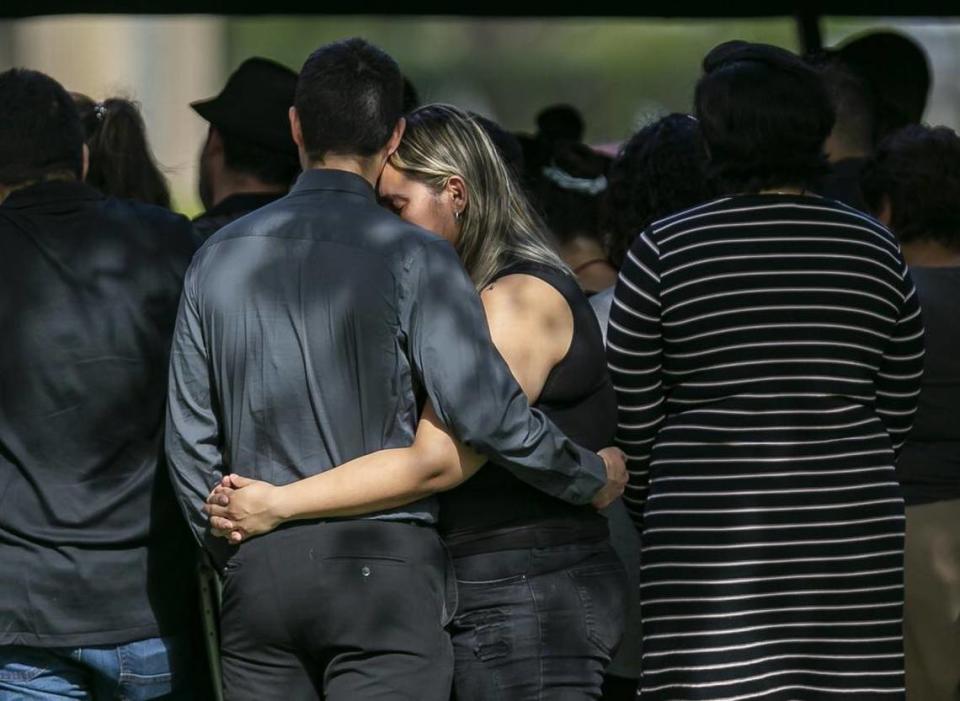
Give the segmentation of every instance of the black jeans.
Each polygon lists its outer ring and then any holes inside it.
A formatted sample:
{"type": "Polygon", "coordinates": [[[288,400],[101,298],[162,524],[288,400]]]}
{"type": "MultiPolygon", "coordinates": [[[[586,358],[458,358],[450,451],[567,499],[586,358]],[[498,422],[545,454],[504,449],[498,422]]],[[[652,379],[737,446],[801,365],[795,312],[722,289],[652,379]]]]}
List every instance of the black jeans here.
{"type": "Polygon", "coordinates": [[[224,581],[222,619],[222,666],[226,701],[314,701],[321,698],[331,701],[449,701],[454,659],[446,626],[454,605],[446,551],[434,529],[401,523],[358,519],[354,521],[299,525],[273,532],[243,545],[228,564],[224,581]]]}
{"type": "Polygon", "coordinates": [[[454,562],[459,592],[459,608],[451,628],[455,657],[455,689],[457,701],[557,701],[601,698],[604,668],[608,665],[622,635],[629,590],[623,565],[608,542],[599,543],[496,552],[457,558],[454,562]]]}

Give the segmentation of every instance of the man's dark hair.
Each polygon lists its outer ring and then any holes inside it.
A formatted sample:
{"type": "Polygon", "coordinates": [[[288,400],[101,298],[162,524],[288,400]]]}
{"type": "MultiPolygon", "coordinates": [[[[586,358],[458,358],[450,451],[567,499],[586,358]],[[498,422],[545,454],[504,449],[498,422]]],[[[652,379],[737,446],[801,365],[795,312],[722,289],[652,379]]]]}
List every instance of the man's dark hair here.
{"type": "Polygon", "coordinates": [[[887,137],[878,147],[873,157],[865,165],[861,175],[861,187],[868,206],[875,213],[879,213],[886,202],[890,204],[891,228],[902,242],[918,240],[933,240],[960,251],[960,137],[950,128],[911,125],[887,137]]]}
{"type": "Polygon", "coordinates": [[[704,60],[704,75],[697,84],[695,95],[696,115],[710,154],[712,174],[724,192],[756,192],[768,188],[811,185],[827,170],[823,145],[834,124],[834,111],[819,75],[792,53],[774,46],[741,42],[728,42],[713,49],[704,60]]]}
{"type": "Polygon", "coordinates": [[[138,106],[132,101],[121,98],[110,98],[98,104],[85,95],[73,94],[83,124],[90,162],[86,182],[107,195],[134,200],[169,208],[171,201],[166,180],[155,161],[148,142],[145,125],[138,106]]]}
{"type": "Polygon", "coordinates": [[[301,168],[298,158],[292,154],[253,142],[244,136],[213,126],[219,134],[223,145],[225,166],[233,171],[253,176],[264,183],[289,188],[300,172],[301,168]]]}
{"type": "Polygon", "coordinates": [[[835,112],[834,137],[850,149],[864,153],[872,153],[877,141],[878,124],[877,123],[878,99],[874,89],[868,80],[834,54],[833,56],[814,56],[808,61],[818,70],[835,112]]]}
{"type": "Polygon", "coordinates": [[[359,37],[322,46],[311,54],[302,67],[296,87],[295,104],[302,128],[305,151],[311,160],[320,161],[329,153],[366,157],[375,154],[385,146],[403,113],[403,81],[398,65],[389,55],[359,37]]]}
{"type": "Polygon", "coordinates": [[[84,133],[77,110],[69,94],[57,81],[42,73],[25,69],[10,69],[0,74],[0,183],[10,186],[41,179],[54,174],[68,174],[78,178],[82,177],[84,133]]]}
{"type": "Polygon", "coordinates": [[[875,143],[908,124],[919,124],[923,117],[929,93],[931,76],[929,62],[926,52],[918,42],[906,35],[889,31],[869,31],[846,41],[833,52],[841,61],[870,85],[876,100],[874,116],[875,143]]]}
{"type": "Polygon", "coordinates": [[[620,267],[635,238],[654,221],[712,199],[714,195],[714,188],[708,177],[708,160],[705,146],[696,120],[686,114],[670,114],[641,129],[624,144],[610,169],[603,207],[603,227],[605,231],[608,256],[615,267],[620,267]]]}

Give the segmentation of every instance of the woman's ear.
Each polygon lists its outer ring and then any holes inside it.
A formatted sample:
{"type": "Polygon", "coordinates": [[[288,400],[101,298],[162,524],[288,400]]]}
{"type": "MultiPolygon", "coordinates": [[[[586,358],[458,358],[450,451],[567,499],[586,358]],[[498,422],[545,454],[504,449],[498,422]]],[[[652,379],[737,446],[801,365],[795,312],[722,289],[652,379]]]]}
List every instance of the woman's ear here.
{"type": "Polygon", "coordinates": [[[468,194],[465,182],[460,176],[454,175],[449,178],[445,187],[445,191],[450,198],[454,211],[459,218],[468,205],[468,194]]]}
{"type": "Polygon", "coordinates": [[[81,181],[85,181],[89,172],[90,158],[90,153],[88,145],[85,142],[82,147],[82,162],[81,181]]]}

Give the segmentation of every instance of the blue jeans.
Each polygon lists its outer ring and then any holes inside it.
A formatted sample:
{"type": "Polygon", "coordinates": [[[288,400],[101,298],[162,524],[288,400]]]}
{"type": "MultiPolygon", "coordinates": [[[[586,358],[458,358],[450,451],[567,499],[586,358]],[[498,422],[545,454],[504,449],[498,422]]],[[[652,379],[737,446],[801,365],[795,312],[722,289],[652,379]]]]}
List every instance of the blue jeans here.
{"type": "Polygon", "coordinates": [[[168,701],[186,701],[193,698],[184,643],[175,638],[153,638],[125,644],[76,648],[47,648],[16,646],[0,646],[0,700],[5,701],[60,701],[78,699],[89,701],[144,701],[150,699],[164,699],[168,701]]]}
{"type": "Polygon", "coordinates": [[[495,552],[456,558],[454,562],[459,591],[459,607],[450,630],[455,652],[455,694],[457,701],[581,701],[601,698],[603,674],[618,646],[623,630],[629,592],[623,565],[608,542],[495,552]]]}

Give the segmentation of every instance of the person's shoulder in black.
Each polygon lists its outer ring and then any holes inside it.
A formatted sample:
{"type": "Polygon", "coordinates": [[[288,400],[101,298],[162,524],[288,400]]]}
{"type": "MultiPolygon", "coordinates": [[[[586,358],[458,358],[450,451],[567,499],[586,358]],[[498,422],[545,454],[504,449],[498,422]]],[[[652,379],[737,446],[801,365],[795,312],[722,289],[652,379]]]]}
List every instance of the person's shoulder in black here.
{"type": "Polygon", "coordinates": [[[159,248],[175,252],[192,254],[198,246],[200,241],[190,220],[183,215],[169,210],[163,207],[126,199],[107,197],[102,201],[101,210],[105,215],[119,219],[128,219],[132,227],[133,235],[143,238],[159,248]]]}
{"type": "Polygon", "coordinates": [[[178,298],[186,269],[201,242],[189,219],[164,207],[122,198],[104,197],[91,203],[92,207],[76,212],[71,227],[87,239],[88,255],[96,255],[96,251],[123,252],[131,288],[136,285],[135,280],[150,280],[154,292],[163,291],[165,297],[178,298]]]}
{"type": "Polygon", "coordinates": [[[193,219],[193,226],[201,240],[205,240],[230,223],[271,203],[282,197],[284,193],[276,192],[268,193],[248,193],[231,195],[210,209],[193,219]]]}

